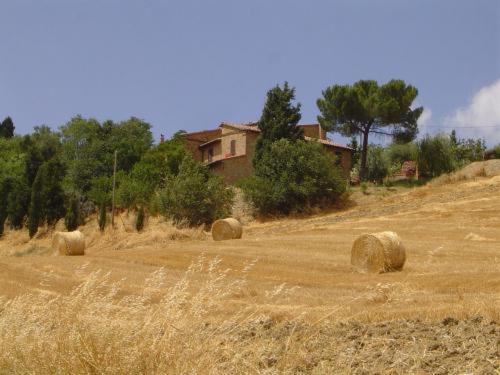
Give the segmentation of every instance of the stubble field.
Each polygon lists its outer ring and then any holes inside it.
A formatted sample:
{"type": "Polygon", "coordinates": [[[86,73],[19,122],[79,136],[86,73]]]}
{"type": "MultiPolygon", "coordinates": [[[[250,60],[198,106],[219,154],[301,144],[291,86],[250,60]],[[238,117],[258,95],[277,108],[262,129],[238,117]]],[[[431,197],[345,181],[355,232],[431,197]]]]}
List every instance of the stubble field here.
{"type": "Polygon", "coordinates": [[[413,189],[371,189],[371,194],[353,193],[350,204],[336,212],[312,217],[249,223],[244,227],[244,239],[216,242],[200,229],[176,229],[160,219],[151,219],[143,234],[130,231],[127,215],[123,213],[116,229],[99,234],[94,221],[81,228],[88,240],[85,257],[55,257],[50,249],[50,232],[28,242],[27,233],[9,232],[0,242],[0,372],[75,373],[493,373],[499,373],[500,299],[500,176],[480,177],[436,183],[413,189]],[[402,237],[408,253],[404,271],[384,274],[357,274],[350,269],[350,250],[354,239],[361,233],[394,230],[402,237]]]}

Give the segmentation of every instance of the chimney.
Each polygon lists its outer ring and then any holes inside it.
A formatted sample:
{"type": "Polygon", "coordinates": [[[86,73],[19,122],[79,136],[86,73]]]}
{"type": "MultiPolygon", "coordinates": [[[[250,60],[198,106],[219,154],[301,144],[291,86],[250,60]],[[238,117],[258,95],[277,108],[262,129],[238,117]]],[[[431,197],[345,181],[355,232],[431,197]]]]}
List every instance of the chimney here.
{"type": "Polygon", "coordinates": [[[164,143],[165,139],[163,134],[161,134],[160,137],[160,144],[164,143]]]}

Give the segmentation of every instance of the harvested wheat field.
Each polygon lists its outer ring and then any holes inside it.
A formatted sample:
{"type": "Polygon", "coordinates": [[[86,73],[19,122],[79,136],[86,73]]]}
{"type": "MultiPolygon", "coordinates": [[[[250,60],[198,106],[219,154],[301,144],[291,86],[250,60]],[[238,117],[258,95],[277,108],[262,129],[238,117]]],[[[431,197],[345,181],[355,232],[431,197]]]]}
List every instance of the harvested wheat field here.
{"type": "Polygon", "coordinates": [[[86,239],[85,255],[77,257],[57,256],[51,248],[51,233],[43,233],[30,242],[27,233],[8,232],[0,242],[0,373],[263,373],[373,373],[494,374],[499,372],[500,302],[500,174],[485,176],[483,170],[475,175],[457,178],[412,189],[373,189],[369,195],[354,192],[350,204],[336,212],[312,217],[245,224],[243,239],[216,242],[202,229],[177,229],[160,219],[150,218],[142,234],[131,231],[132,218],[123,213],[116,229],[100,234],[94,220],[80,228],[86,239]],[[362,234],[394,230],[401,238],[406,250],[406,261],[401,271],[380,274],[352,272],[350,260],[352,243],[362,234]]]}

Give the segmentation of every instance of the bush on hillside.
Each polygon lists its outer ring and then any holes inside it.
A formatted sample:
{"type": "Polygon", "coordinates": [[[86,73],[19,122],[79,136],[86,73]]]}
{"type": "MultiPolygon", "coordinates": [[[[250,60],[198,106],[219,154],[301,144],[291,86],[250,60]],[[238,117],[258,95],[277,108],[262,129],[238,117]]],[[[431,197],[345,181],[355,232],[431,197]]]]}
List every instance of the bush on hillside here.
{"type": "Polygon", "coordinates": [[[99,206],[99,210],[98,223],[100,231],[103,232],[105,228],[107,219],[106,205],[104,204],[102,204],[99,206]]]}
{"type": "Polygon", "coordinates": [[[179,168],[178,174],[167,177],[165,187],[160,191],[161,211],[168,218],[172,219],[176,224],[185,223],[190,226],[207,225],[211,224],[214,220],[228,216],[230,212],[234,194],[233,190],[226,187],[221,177],[213,174],[204,166],[196,162],[193,158],[188,156],[184,158],[179,168]]]}
{"type": "Polygon", "coordinates": [[[391,164],[397,164],[402,165],[406,161],[416,161],[418,152],[418,148],[416,143],[411,142],[403,144],[394,143],[389,146],[387,150],[389,160],[390,160],[391,164]]]}
{"type": "Polygon", "coordinates": [[[494,147],[493,148],[486,151],[489,155],[490,158],[496,159],[500,159],[500,144],[499,144],[494,147]]]}
{"type": "Polygon", "coordinates": [[[340,169],[335,165],[334,158],[326,153],[321,145],[313,142],[293,141],[282,139],[273,143],[262,155],[255,168],[255,175],[242,182],[241,186],[247,199],[251,201],[261,215],[285,214],[307,212],[311,207],[330,205],[346,190],[346,182],[341,173],[340,169]]]}
{"type": "Polygon", "coordinates": [[[427,136],[418,143],[418,155],[417,157],[420,174],[427,177],[436,177],[444,173],[448,173],[456,169],[457,164],[455,157],[455,151],[449,136],[441,134],[433,137],[427,136]]]}
{"type": "Polygon", "coordinates": [[[80,204],[79,200],[77,196],[72,196],[69,200],[68,208],[66,213],[65,220],[65,225],[67,230],[69,231],[73,231],[77,229],[78,228],[80,213],[80,204]]]}
{"type": "Polygon", "coordinates": [[[384,178],[388,176],[390,167],[389,159],[383,147],[378,145],[371,144],[368,149],[367,160],[367,174],[366,176],[368,180],[377,182],[381,183],[384,178]]]}
{"type": "Polygon", "coordinates": [[[8,203],[8,195],[10,191],[11,187],[11,182],[8,178],[0,179],[0,238],[4,232],[4,225],[8,215],[7,211],[8,203]]]}

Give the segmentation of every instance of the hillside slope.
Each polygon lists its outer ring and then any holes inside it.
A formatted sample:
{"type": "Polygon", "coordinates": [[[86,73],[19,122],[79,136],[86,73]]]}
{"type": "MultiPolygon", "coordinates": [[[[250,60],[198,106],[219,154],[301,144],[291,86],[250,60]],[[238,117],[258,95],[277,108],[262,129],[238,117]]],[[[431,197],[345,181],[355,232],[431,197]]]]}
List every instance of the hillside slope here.
{"type": "Polygon", "coordinates": [[[94,219],[81,229],[87,236],[88,251],[84,257],[63,257],[54,255],[50,248],[50,233],[41,233],[39,238],[29,241],[25,232],[9,232],[0,243],[0,371],[24,373],[145,373],[248,373],[249,369],[256,373],[494,373],[499,371],[498,335],[500,314],[500,175],[486,177],[480,168],[469,177],[448,176],[447,180],[404,191],[386,191],[368,196],[355,192],[350,207],[335,213],[301,219],[290,219],[248,224],[242,240],[215,242],[200,229],[179,230],[159,219],[151,219],[144,233],[133,233],[130,219],[123,213],[115,230],[100,234],[94,219]],[[407,250],[408,259],[403,271],[378,275],[353,273],[350,267],[351,244],[359,234],[392,229],[401,235],[407,250]]]}
{"type": "Polygon", "coordinates": [[[136,282],[159,267],[169,268],[172,282],[202,254],[221,257],[223,265],[238,270],[247,262],[257,261],[249,276],[249,303],[265,303],[261,291],[282,283],[300,287],[290,299],[290,306],[297,304],[308,311],[320,311],[343,303],[345,307],[338,315],[349,316],[354,313],[362,319],[381,319],[397,317],[414,317],[441,318],[450,314],[464,316],[480,310],[484,314],[498,317],[500,281],[500,176],[477,177],[448,184],[434,184],[383,197],[377,197],[340,212],[304,219],[288,219],[247,225],[243,240],[214,242],[201,230],[178,230],[159,219],[152,219],[144,233],[138,234],[127,228],[126,220],[119,220],[119,229],[100,234],[94,221],[82,228],[87,237],[87,253],[85,257],[54,257],[50,248],[50,234],[29,242],[26,233],[9,233],[0,242],[0,293],[9,296],[40,288],[40,281],[48,271],[60,281],[49,287],[55,291],[68,290],[78,282],[73,270],[84,265],[89,270],[101,269],[112,273],[114,279],[128,278],[126,292],[134,293],[136,282]],[[401,235],[408,250],[408,260],[402,272],[382,275],[359,275],[350,271],[350,247],[359,234],[392,229],[401,235]],[[382,283],[398,301],[382,307],[359,297],[371,294],[382,283]]]}

